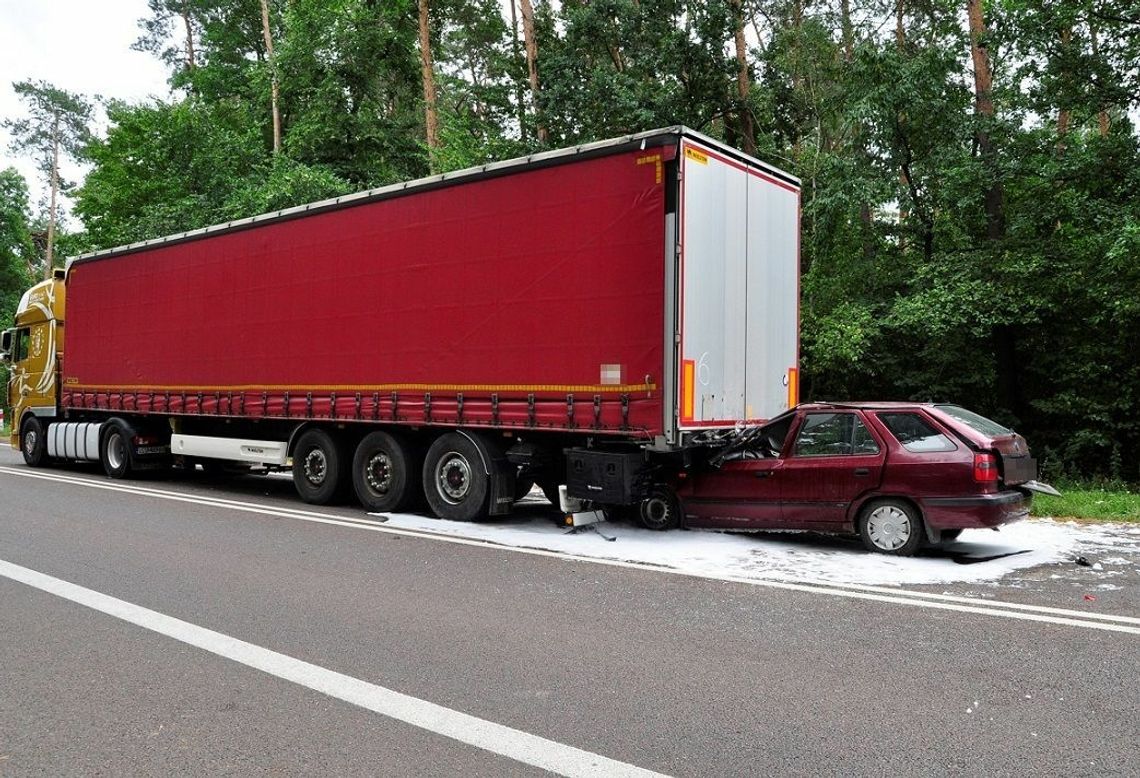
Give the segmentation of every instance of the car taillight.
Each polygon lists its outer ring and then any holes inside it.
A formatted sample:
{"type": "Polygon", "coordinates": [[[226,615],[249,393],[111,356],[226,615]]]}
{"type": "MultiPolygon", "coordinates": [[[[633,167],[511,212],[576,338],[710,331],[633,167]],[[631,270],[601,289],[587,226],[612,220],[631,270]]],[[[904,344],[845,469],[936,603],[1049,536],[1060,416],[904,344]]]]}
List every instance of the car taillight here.
{"type": "Polygon", "coordinates": [[[988,453],[975,453],[973,472],[975,481],[981,483],[995,483],[999,480],[999,476],[996,458],[994,454],[988,453]]]}

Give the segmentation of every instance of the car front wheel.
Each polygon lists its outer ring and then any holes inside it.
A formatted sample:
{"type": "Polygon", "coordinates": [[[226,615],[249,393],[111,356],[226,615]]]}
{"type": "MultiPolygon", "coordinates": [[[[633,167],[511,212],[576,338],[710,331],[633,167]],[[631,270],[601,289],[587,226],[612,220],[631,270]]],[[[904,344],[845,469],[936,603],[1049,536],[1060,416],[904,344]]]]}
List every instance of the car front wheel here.
{"type": "Polygon", "coordinates": [[[917,510],[907,502],[895,499],[884,499],[872,502],[862,510],[859,526],[860,535],[865,546],[869,551],[900,556],[912,556],[921,545],[924,531],[922,520],[917,510]]]}

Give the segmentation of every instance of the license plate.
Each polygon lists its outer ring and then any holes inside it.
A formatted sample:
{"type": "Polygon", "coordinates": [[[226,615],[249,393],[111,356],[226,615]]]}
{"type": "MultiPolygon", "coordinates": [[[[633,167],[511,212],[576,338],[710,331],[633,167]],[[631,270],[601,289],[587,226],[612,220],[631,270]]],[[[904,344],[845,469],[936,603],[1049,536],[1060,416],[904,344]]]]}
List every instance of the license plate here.
{"type": "Polygon", "coordinates": [[[1008,484],[1019,484],[1035,480],[1037,475],[1037,461],[1031,457],[1003,457],[1004,481],[1008,484]]]}

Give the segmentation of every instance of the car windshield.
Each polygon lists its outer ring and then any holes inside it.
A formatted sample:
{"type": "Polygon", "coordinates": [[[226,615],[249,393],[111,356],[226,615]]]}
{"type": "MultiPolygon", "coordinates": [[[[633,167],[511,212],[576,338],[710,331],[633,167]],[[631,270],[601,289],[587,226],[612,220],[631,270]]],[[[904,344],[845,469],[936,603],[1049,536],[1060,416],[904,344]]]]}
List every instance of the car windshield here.
{"type": "Polygon", "coordinates": [[[953,405],[935,405],[937,409],[974,430],[988,437],[995,437],[1013,434],[1013,431],[992,420],[959,406],[953,405]]]}

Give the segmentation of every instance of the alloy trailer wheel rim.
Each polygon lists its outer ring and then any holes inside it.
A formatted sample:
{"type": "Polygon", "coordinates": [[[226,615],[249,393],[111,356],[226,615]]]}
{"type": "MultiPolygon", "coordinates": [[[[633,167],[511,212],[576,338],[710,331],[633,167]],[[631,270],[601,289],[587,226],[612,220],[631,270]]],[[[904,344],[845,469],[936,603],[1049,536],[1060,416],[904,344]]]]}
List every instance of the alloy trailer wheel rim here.
{"type": "Polygon", "coordinates": [[[327,459],[325,453],[318,448],[314,448],[306,454],[304,461],[304,473],[308,482],[316,486],[321,485],[325,480],[327,473],[327,459]]]}
{"type": "Polygon", "coordinates": [[[907,543],[911,537],[912,527],[908,516],[901,510],[894,506],[882,506],[873,510],[868,518],[867,528],[869,537],[876,547],[886,550],[897,550],[907,543]]]}
{"type": "Polygon", "coordinates": [[[458,452],[449,452],[441,458],[436,469],[436,478],[437,490],[442,499],[453,505],[457,505],[465,499],[471,489],[471,468],[467,458],[458,452]]]}
{"type": "Polygon", "coordinates": [[[125,461],[125,443],[122,435],[117,433],[113,433],[108,440],[107,449],[107,460],[112,470],[119,470],[125,461]]]}
{"type": "Polygon", "coordinates": [[[372,492],[381,495],[387,494],[391,486],[392,473],[391,460],[386,453],[378,452],[369,459],[366,468],[366,481],[369,488],[372,492]]]}

